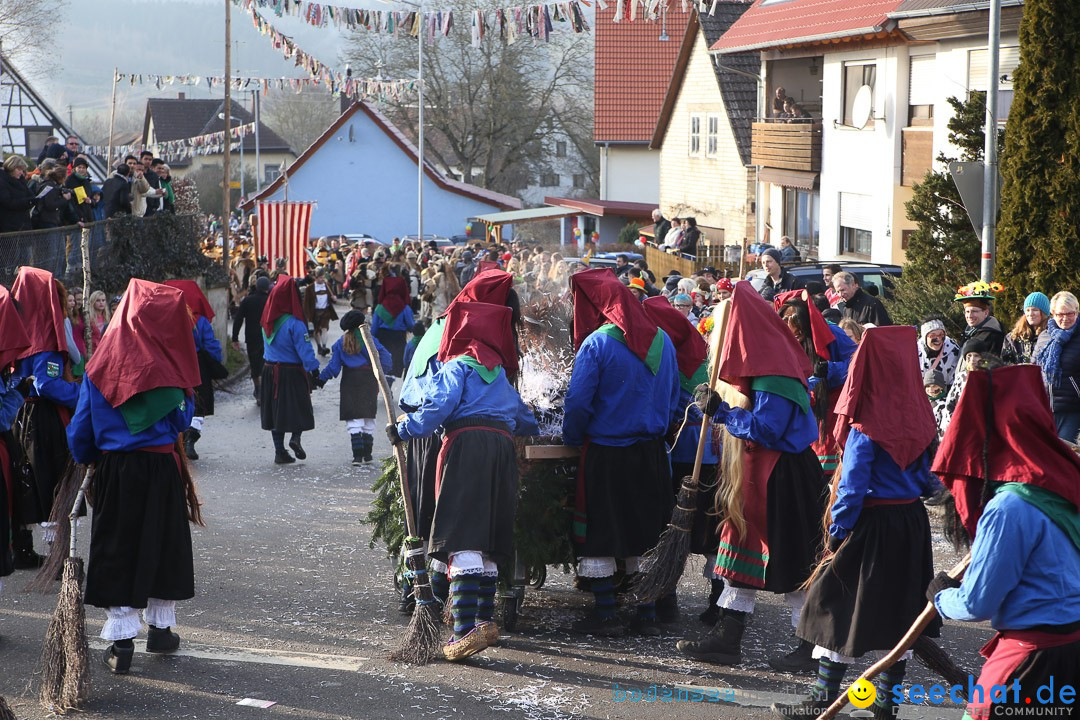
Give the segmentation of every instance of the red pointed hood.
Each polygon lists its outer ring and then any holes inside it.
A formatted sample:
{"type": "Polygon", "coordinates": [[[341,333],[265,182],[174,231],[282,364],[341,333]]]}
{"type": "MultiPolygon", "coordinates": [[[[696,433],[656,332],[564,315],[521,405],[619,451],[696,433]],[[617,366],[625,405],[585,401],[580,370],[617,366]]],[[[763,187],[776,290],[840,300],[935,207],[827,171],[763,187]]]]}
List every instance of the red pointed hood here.
{"type": "Polygon", "coordinates": [[[771,304],[763,299],[748,282],[735,283],[731,301],[731,314],[720,358],[719,376],[744,390],[742,379],[755,377],[776,376],[795,378],[806,387],[808,378],[813,372],[809,358],[771,304]]]}
{"type": "Polygon", "coordinates": [[[1013,482],[1034,485],[1055,493],[1080,509],[1080,457],[1058,437],[1039,367],[1034,365],[1018,365],[989,371],[981,370],[970,373],[936,457],[932,469],[952,492],[958,512],[969,534],[973,538],[981,512],[984,477],[996,482],[1013,482]],[[988,453],[988,468],[984,468],[984,450],[988,453]]]}
{"type": "Polygon", "coordinates": [[[512,310],[506,306],[479,302],[463,302],[455,305],[448,311],[438,353],[438,360],[444,363],[454,358],[466,355],[473,358],[490,370],[501,364],[509,377],[516,377],[518,369],[518,358],[511,325],[512,310]]]}
{"type": "Polygon", "coordinates": [[[191,280],[174,279],[166,281],[162,284],[179,289],[183,293],[185,301],[192,314],[196,320],[201,317],[206,317],[208,321],[212,321],[215,314],[207,298],[196,282],[191,280]]]}
{"type": "Polygon", "coordinates": [[[66,337],[64,329],[64,313],[52,274],[46,271],[24,265],[20,269],[12,288],[12,295],[18,303],[21,316],[30,341],[29,347],[19,357],[25,357],[43,352],[67,352],[66,337]]]}
{"type": "Polygon", "coordinates": [[[383,306],[395,319],[410,302],[410,298],[407,281],[403,277],[390,276],[383,279],[380,289],[377,303],[383,306]]]}
{"type": "Polygon", "coordinates": [[[577,350],[590,334],[606,323],[613,323],[623,331],[627,347],[644,362],[658,330],[657,324],[650,319],[640,303],[609,269],[593,269],[581,271],[571,276],[570,282],[574,300],[574,343],[577,350]]]}
{"type": "Polygon", "coordinates": [[[499,305],[505,305],[513,284],[513,276],[501,270],[486,270],[475,275],[459,293],[448,308],[447,313],[455,303],[472,302],[482,302],[499,305]]]}
{"type": "Polygon", "coordinates": [[[802,300],[807,304],[810,321],[813,346],[818,356],[824,360],[830,360],[829,344],[834,341],[834,337],[821,313],[811,300],[808,292],[804,289],[781,293],[775,296],[773,301],[775,309],[779,312],[783,305],[790,300],[802,300]]]}
{"type": "Polygon", "coordinates": [[[682,313],[672,307],[666,298],[658,296],[644,300],[642,306],[649,318],[669,336],[676,350],[677,361],[681,375],[691,379],[706,360],[708,348],[704,338],[682,313]]]}
{"type": "Polygon", "coordinates": [[[936,427],[930,406],[925,396],[917,353],[917,332],[911,325],[869,328],[851,361],[846,382],[840,391],[835,409],[838,419],[834,435],[842,447],[845,443],[850,427],[856,427],[884,449],[901,468],[906,468],[926,450],[936,435],[936,427]]]}
{"type": "Polygon", "coordinates": [[[201,384],[200,373],[185,295],[178,288],[138,279],[132,279],[96,351],[87,365],[86,373],[112,407],[118,407],[136,394],[161,387],[192,388],[201,384]]]}
{"type": "Polygon", "coordinates": [[[263,311],[260,324],[267,337],[272,336],[276,320],[283,315],[288,314],[303,321],[304,315],[297,286],[294,278],[282,274],[278,279],[271,291],[263,311]]]}
{"type": "Polygon", "coordinates": [[[23,355],[30,346],[30,339],[22,320],[10,294],[6,288],[0,285],[0,369],[5,368],[23,355]]]}

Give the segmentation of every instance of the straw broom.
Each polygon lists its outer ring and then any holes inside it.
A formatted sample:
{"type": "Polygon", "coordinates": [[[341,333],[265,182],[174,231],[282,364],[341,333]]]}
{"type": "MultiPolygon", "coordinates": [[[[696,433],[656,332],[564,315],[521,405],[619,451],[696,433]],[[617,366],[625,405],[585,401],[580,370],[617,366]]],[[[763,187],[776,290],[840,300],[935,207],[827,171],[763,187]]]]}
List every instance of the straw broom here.
{"type": "MultiPolygon", "coordinates": [[[[657,545],[648,551],[641,559],[640,573],[631,586],[630,591],[638,603],[651,603],[669,594],[677,585],[684,571],[690,547],[690,534],[697,509],[697,496],[705,446],[710,440],[708,418],[703,418],[700,429],[698,443],[692,475],[683,479],[670,522],[659,538],[657,545]]],[[[730,300],[723,300],[714,312],[718,314],[710,341],[710,354],[713,359],[710,368],[709,389],[716,391],[720,364],[719,357],[730,316],[730,300]]]]}
{"type": "Polygon", "coordinates": [[[55,527],[55,536],[51,544],[49,552],[42,565],[25,587],[24,591],[45,594],[51,592],[54,582],[60,578],[65,561],[68,557],[71,525],[68,521],[70,508],[81,490],[81,480],[85,477],[86,467],[78,465],[69,459],[57,489],[48,520],[55,527]]]}
{"type": "Polygon", "coordinates": [[[83,560],[76,555],[76,524],[78,513],[93,474],[93,469],[88,467],[69,515],[70,536],[69,555],[64,562],[62,580],[56,608],[49,624],[42,652],[43,677],[39,701],[47,711],[63,714],[69,710],[82,708],[87,701],[90,683],[89,652],[82,595],[84,572],[83,560]]]}
{"type": "Polygon", "coordinates": [[[0,695],[0,720],[18,720],[3,697],[0,695]]]}
{"type": "MultiPolygon", "coordinates": [[[[419,665],[427,664],[435,657],[442,643],[440,620],[440,603],[434,598],[427,572],[426,556],[422,539],[416,536],[416,522],[409,488],[404,447],[399,443],[395,443],[394,450],[405,513],[407,536],[405,540],[406,567],[413,573],[413,591],[416,602],[412,619],[397,647],[390,655],[391,660],[419,665]]],[[[387,412],[388,422],[393,422],[395,417],[391,391],[382,368],[380,359],[369,326],[365,324],[359,328],[367,351],[372,369],[378,381],[387,412]]]]}
{"type": "MultiPolygon", "coordinates": [[[[899,661],[902,656],[915,645],[917,640],[937,614],[937,610],[933,602],[929,602],[896,646],[883,658],[868,668],[855,682],[861,679],[871,681],[899,661]]],[[[831,720],[848,704],[848,692],[843,692],[822,714],[818,716],[818,720],[831,720]]],[[[963,559],[948,572],[949,576],[957,580],[961,580],[971,560],[971,556],[969,552],[963,559]]]]}

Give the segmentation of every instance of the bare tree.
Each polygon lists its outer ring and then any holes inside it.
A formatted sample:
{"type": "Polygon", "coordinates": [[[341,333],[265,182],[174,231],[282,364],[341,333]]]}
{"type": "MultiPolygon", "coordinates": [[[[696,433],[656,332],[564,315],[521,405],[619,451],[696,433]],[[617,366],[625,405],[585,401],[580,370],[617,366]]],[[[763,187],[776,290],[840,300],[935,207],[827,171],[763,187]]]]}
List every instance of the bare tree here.
{"type": "MultiPolygon", "coordinates": [[[[512,194],[545,168],[555,138],[562,139],[567,132],[579,133],[573,144],[588,156],[597,153],[592,145],[591,104],[593,71],[592,40],[588,34],[575,34],[568,24],[556,23],[548,43],[525,37],[509,45],[492,28],[476,48],[465,26],[425,48],[425,157],[469,183],[512,194]]],[[[364,76],[415,77],[417,61],[416,41],[407,37],[390,37],[360,30],[354,35],[347,53],[355,73],[364,76]]],[[[401,101],[387,100],[383,108],[394,123],[415,141],[417,137],[417,107],[415,97],[401,101]]],[[[473,5],[460,2],[450,4],[459,18],[469,18],[473,5]]]]}
{"type": "Polygon", "coordinates": [[[0,0],[0,37],[3,43],[2,50],[6,58],[17,61],[35,55],[35,71],[41,73],[48,69],[50,53],[36,52],[47,48],[54,40],[54,31],[55,24],[65,4],[65,0],[0,0]]]}
{"type": "Polygon", "coordinates": [[[263,101],[261,109],[260,120],[280,135],[298,155],[309,147],[340,115],[339,101],[323,90],[306,90],[300,94],[287,90],[272,91],[263,101]]]}

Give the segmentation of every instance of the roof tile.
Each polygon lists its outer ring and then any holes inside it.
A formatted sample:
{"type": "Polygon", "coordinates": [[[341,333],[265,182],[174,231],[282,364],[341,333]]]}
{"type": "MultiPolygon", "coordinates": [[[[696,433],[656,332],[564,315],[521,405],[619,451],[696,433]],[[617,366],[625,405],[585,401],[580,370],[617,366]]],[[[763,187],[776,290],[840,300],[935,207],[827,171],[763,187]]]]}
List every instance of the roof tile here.
{"type": "Polygon", "coordinates": [[[772,0],[756,0],[753,6],[712,46],[711,50],[730,52],[753,50],[835,37],[842,37],[846,34],[857,35],[881,29],[886,23],[888,14],[900,6],[903,0],[789,0],[783,3],[772,0]]]}

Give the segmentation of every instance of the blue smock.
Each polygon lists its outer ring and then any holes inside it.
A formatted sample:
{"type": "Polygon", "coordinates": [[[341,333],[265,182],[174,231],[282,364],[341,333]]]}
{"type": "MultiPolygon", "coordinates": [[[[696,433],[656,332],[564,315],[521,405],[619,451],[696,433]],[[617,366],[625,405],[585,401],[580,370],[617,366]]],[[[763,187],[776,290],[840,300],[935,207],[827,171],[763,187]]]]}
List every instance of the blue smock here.
{"type": "MultiPolygon", "coordinates": [[[[838,326],[830,323],[827,325],[834,336],[827,346],[830,356],[827,362],[828,370],[825,380],[829,389],[841,388],[846,381],[851,358],[859,346],[838,326]]],[[[812,393],[817,385],[821,382],[821,378],[813,377],[808,378],[809,389],[812,393]]]]}
{"type": "Polygon", "coordinates": [[[207,352],[220,363],[224,362],[223,350],[214,333],[210,322],[205,316],[200,316],[197,321],[193,331],[193,335],[196,347],[196,350],[203,350],[207,352]]]}
{"type": "MultiPolygon", "coordinates": [[[[679,401],[680,415],[677,419],[676,426],[682,425],[682,415],[689,407],[689,414],[686,424],[670,452],[671,463],[691,464],[695,462],[698,443],[700,436],[701,421],[704,415],[694,401],[691,393],[680,387],[680,394],[679,401]]],[[[720,461],[714,447],[711,421],[709,421],[709,431],[706,436],[705,450],[703,456],[703,465],[714,465],[720,461]]]]}
{"type": "Polygon", "coordinates": [[[0,432],[10,430],[24,401],[23,396],[17,389],[23,378],[17,374],[13,374],[6,383],[0,384],[0,432]]]}
{"type": "MultiPolygon", "coordinates": [[[[340,338],[333,344],[331,355],[327,365],[320,372],[319,379],[324,382],[339,375],[343,367],[350,368],[358,368],[370,365],[367,351],[361,345],[361,350],[354,354],[345,353],[343,346],[344,338],[340,338]]],[[[392,359],[390,353],[378,340],[372,337],[380,358],[380,363],[385,373],[389,373],[392,369],[392,359]]]]}
{"type": "Polygon", "coordinates": [[[319,369],[319,363],[312,348],[306,322],[287,314],[287,319],[282,323],[271,341],[263,333],[264,343],[263,352],[265,361],[271,363],[301,364],[306,372],[319,369]]]}
{"type": "Polygon", "coordinates": [[[805,411],[790,399],[765,391],[753,391],[753,409],[732,408],[717,413],[714,422],[722,419],[729,433],[735,437],[753,442],[772,450],[796,454],[805,451],[818,437],[818,426],[811,411],[805,411]]]}
{"type": "Polygon", "coordinates": [[[377,312],[372,312],[370,322],[371,330],[373,334],[378,333],[379,330],[406,331],[410,331],[414,325],[414,316],[411,308],[407,304],[401,312],[394,319],[392,323],[388,324],[384,323],[377,312]]]}
{"type": "Polygon", "coordinates": [[[58,405],[74,409],[78,399],[79,387],[78,383],[63,380],[63,372],[66,353],[45,351],[27,357],[21,360],[19,375],[24,377],[33,376],[34,381],[30,391],[30,397],[41,397],[58,405]]]}

